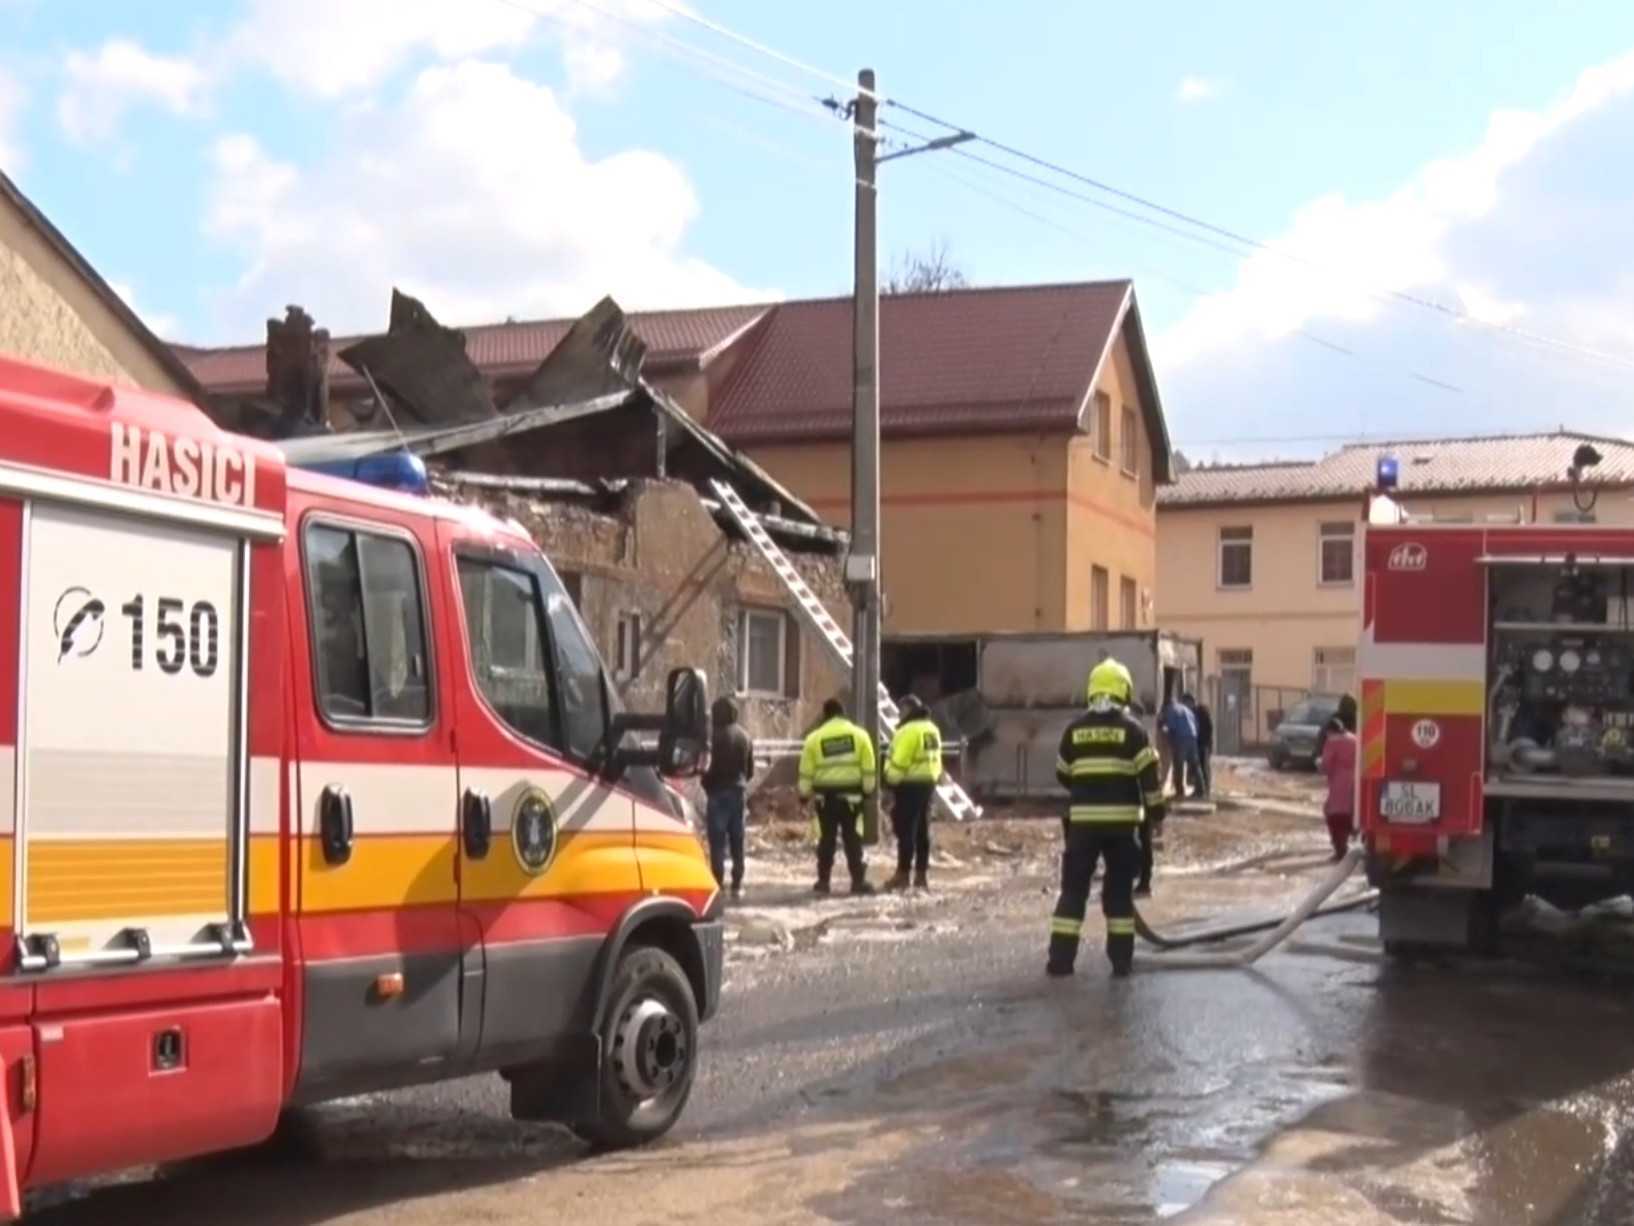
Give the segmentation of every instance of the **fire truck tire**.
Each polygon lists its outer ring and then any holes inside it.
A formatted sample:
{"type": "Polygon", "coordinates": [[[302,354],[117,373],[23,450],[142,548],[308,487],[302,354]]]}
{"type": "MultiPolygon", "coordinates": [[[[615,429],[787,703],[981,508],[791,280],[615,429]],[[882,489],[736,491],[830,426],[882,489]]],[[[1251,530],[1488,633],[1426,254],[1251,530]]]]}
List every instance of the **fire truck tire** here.
{"type": "Polygon", "coordinates": [[[699,1028],[698,1009],[690,983],[680,964],[665,951],[651,946],[633,945],[625,950],[613,975],[601,1024],[602,1058],[599,1112],[577,1130],[598,1149],[622,1149],[641,1145],[659,1138],[676,1123],[690,1096],[696,1074],[699,1028]]]}

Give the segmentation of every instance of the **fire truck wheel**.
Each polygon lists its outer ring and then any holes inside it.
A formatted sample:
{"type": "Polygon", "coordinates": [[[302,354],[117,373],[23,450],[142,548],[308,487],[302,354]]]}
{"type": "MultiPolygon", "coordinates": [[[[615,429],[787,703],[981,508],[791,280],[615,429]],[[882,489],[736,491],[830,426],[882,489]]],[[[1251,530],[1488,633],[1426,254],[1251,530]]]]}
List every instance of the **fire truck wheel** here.
{"type": "Polygon", "coordinates": [[[603,1052],[599,1116],[581,1129],[588,1140],[599,1148],[616,1149],[641,1145],[664,1135],[679,1117],[691,1093],[695,1075],[699,1025],[696,1002],[685,972],[670,954],[650,946],[634,946],[625,952],[616,969],[602,1022],[603,1052]]]}

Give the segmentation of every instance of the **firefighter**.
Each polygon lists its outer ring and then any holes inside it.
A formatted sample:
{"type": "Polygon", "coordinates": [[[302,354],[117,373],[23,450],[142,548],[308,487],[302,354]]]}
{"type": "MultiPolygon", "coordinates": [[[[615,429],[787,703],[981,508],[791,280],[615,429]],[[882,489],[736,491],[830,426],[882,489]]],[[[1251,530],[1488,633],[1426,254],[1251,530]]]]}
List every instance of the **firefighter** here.
{"type": "Polygon", "coordinates": [[[837,699],[829,699],[823,707],[824,722],[805,738],[798,771],[798,791],[802,801],[816,800],[819,827],[818,874],[814,892],[823,895],[830,893],[830,878],[838,840],[843,843],[854,895],[873,894],[873,887],[867,882],[860,830],[863,800],[875,791],[877,765],[874,747],[866,732],[846,718],[844,707],[837,699]]]}
{"type": "Polygon", "coordinates": [[[907,890],[913,870],[912,884],[919,889],[928,890],[929,825],[932,794],[942,775],[942,747],[939,729],[918,697],[909,694],[900,705],[901,721],[888,753],[884,769],[886,784],[895,790],[892,818],[898,841],[898,868],[886,889],[893,891],[907,890]]]}
{"type": "Polygon", "coordinates": [[[1115,978],[1127,976],[1132,968],[1135,933],[1133,890],[1142,857],[1138,839],[1144,809],[1155,827],[1165,816],[1162,787],[1157,770],[1157,757],[1142,726],[1129,709],[1133,696],[1132,676],[1119,661],[1109,658],[1098,663],[1088,677],[1088,709],[1063,731],[1056,775],[1071,796],[1062,866],[1062,889],[1051,923],[1047,973],[1056,978],[1073,973],[1091,883],[1098,859],[1106,862],[1101,903],[1106,925],[1106,950],[1115,978]]]}

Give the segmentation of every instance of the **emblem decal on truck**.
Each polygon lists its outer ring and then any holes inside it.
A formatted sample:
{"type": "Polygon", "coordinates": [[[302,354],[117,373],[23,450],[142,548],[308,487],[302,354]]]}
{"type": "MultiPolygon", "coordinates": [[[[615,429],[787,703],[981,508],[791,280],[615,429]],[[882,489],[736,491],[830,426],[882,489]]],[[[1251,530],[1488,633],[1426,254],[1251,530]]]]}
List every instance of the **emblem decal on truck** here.
{"type": "Polygon", "coordinates": [[[1427,566],[1427,549],[1422,545],[1415,542],[1405,542],[1394,547],[1388,555],[1387,568],[1392,571],[1424,571],[1427,566]]]}
{"type": "Polygon", "coordinates": [[[1423,750],[1428,750],[1434,747],[1439,741],[1441,737],[1441,727],[1432,719],[1421,719],[1414,724],[1411,732],[1412,740],[1417,747],[1423,750]]]}
{"type": "Polygon", "coordinates": [[[549,796],[539,788],[528,788],[517,803],[512,822],[512,843],[519,864],[530,876],[543,875],[552,860],[557,843],[556,815],[549,796]]]}
{"type": "Polygon", "coordinates": [[[256,475],[254,457],[226,443],[212,443],[188,437],[170,438],[162,432],[114,421],[110,430],[110,476],[114,482],[160,493],[243,507],[253,507],[256,475]]]}
{"type": "Polygon", "coordinates": [[[103,638],[105,605],[85,588],[74,586],[65,590],[54,605],[53,626],[58,642],[58,664],[68,657],[81,658],[91,655],[99,646],[103,638]]]}

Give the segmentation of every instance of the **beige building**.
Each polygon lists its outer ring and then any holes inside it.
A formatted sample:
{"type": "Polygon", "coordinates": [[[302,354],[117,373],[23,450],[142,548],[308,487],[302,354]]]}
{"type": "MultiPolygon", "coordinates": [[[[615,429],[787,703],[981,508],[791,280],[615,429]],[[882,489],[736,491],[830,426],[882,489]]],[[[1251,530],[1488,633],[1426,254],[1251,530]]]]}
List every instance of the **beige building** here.
{"type": "Polygon", "coordinates": [[[1445,518],[1519,517],[1528,522],[1570,522],[1590,515],[1599,522],[1634,523],[1634,443],[1563,433],[1345,447],[1319,461],[1192,469],[1158,495],[1158,620],[1165,630],[1202,639],[1214,709],[1240,712],[1222,731],[1222,748],[1229,753],[1231,736],[1248,745],[1263,739],[1272,720],[1306,692],[1341,693],[1353,689],[1363,590],[1359,544],[1366,492],[1374,487],[1378,459],[1393,455],[1399,466],[1399,499],[1410,512],[1445,518]],[[1587,477],[1596,492],[1591,511],[1581,510],[1565,476],[1577,448],[1587,441],[1603,458],[1587,477]]]}
{"type": "Polygon", "coordinates": [[[0,172],[0,354],[84,375],[182,396],[202,403],[203,392],[187,367],[159,340],[53,225],[4,174],[0,172]]]}

